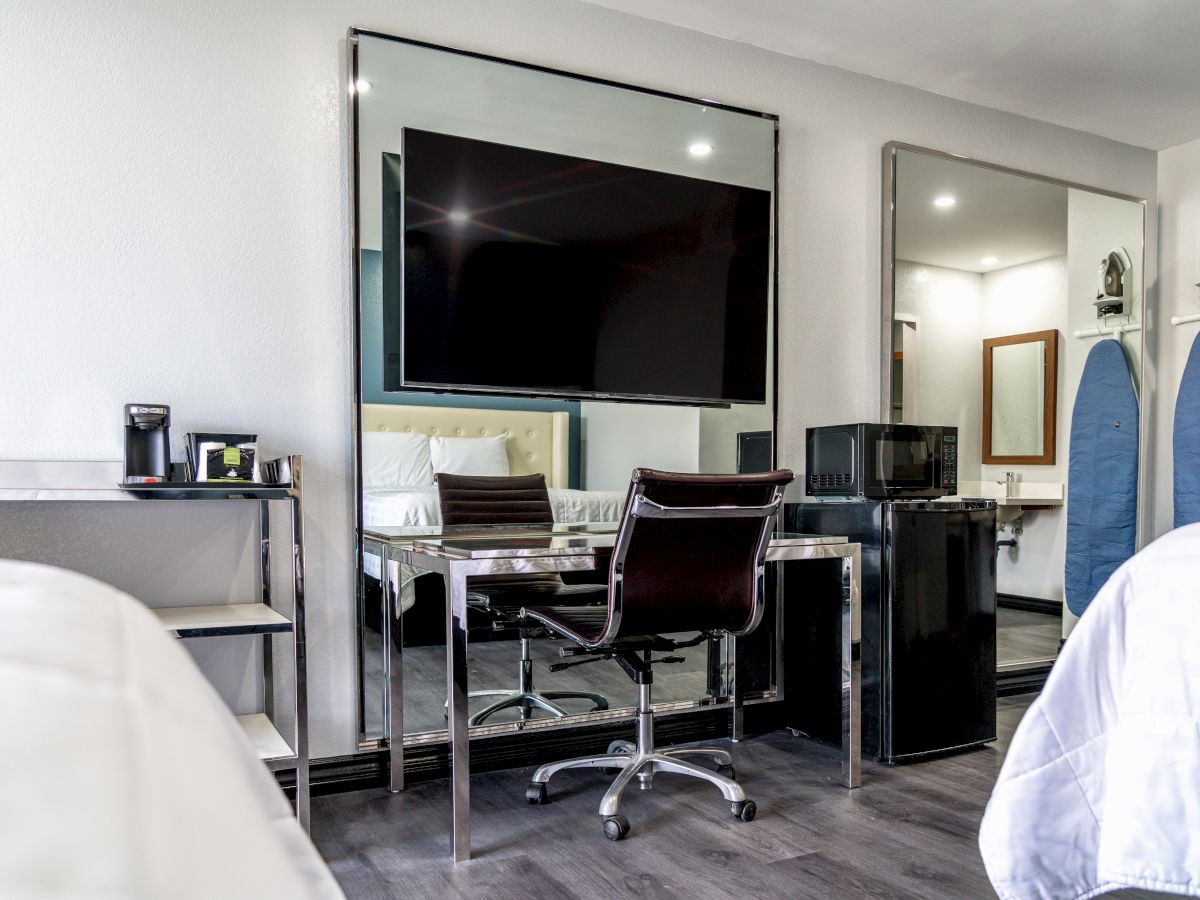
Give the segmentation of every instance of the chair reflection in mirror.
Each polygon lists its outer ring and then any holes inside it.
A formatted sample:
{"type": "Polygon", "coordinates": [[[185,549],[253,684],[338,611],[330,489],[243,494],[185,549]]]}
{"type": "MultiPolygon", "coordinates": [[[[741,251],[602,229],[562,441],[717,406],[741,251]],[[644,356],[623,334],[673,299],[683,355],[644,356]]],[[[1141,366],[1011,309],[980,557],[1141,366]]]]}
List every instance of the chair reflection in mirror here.
{"type": "MultiPolygon", "coordinates": [[[[558,572],[517,574],[468,588],[467,605],[488,616],[491,631],[516,630],[521,647],[516,688],[470,691],[469,698],[495,698],[493,702],[469,718],[469,726],[481,725],[491,716],[503,710],[515,709],[522,721],[532,718],[536,709],[560,719],[570,714],[557,701],[580,699],[592,702],[592,711],[608,710],[608,701],[598,693],[578,691],[537,691],[534,686],[531,640],[545,635],[545,628],[540,622],[525,620],[518,612],[526,603],[599,609],[607,594],[604,584],[565,584],[558,572]]],[[[479,476],[438,473],[436,481],[443,525],[450,526],[493,525],[553,525],[553,515],[543,474],[516,476],[479,476]]]]}

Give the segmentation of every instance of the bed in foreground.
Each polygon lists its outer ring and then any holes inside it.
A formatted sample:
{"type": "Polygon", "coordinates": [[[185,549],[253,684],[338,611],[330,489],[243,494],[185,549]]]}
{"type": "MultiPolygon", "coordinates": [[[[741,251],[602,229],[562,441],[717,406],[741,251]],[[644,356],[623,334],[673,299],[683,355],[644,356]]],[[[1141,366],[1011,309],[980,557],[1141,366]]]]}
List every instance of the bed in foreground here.
{"type": "Polygon", "coordinates": [[[0,896],[7,898],[158,897],[187,898],[341,898],[341,891],[298,823],[280,789],[225,706],[185,652],[141,603],[112,587],[73,572],[30,563],[0,560],[0,765],[4,778],[0,817],[0,896]]]}
{"type": "Polygon", "coordinates": [[[1041,695],[1028,710],[1014,737],[981,826],[979,844],[990,879],[1001,898],[1085,898],[1127,886],[1200,897],[1200,651],[1200,524],[1177,529],[1154,542],[1119,568],[1094,598],[1063,649],[1041,695]]]}

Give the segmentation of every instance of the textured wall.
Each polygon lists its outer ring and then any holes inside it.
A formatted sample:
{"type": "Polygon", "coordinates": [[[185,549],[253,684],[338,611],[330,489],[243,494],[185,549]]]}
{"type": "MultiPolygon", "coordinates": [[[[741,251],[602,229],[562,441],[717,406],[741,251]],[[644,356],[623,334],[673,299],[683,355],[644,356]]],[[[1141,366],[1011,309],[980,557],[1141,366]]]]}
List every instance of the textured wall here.
{"type": "MultiPolygon", "coordinates": [[[[87,3],[79,2],[6,3],[0,14],[4,137],[0,144],[0,458],[118,458],[121,404],[138,399],[172,403],[178,431],[217,425],[259,431],[268,449],[301,451],[307,457],[311,704],[315,755],[345,753],[354,749],[354,618],[352,593],[350,195],[347,174],[345,30],[353,25],[774,112],[780,115],[780,462],[801,469],[805,426],[878,417],[880,147],[887,140],[901,140],[1154,198],[1157,157],[1148,151],[568,0],[443,0],[311,0],[307,2],[87,3]]],[[[136,571],[147,563],[138,547],[104,566],[66,509],[47,554],[75,568],[136,571]]],[[[180,543],[158,563],[183,575],[219,565],[222,556],[189,526],[163,519],[180,543]]],[[[164,575],[155,578],[169,592],[182,583],[164,575]]],[[[6,517],[0,535],[21,524],[6,517]]]]}

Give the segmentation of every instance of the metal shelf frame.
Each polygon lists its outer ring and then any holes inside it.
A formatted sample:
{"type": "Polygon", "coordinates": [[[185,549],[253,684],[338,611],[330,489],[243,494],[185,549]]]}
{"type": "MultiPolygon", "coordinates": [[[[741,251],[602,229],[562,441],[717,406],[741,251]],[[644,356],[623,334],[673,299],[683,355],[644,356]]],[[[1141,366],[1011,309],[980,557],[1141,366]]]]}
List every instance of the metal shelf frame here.
{"type": "Polygon", "coordinates": [[[0,461],[0,502],[134,502],[145,503],[240,501],[258,504],[260,563],[258,597],[244,604],[152,608],[168,632],[180,639],[236,635],[261,636],[263,653],[262,676],[264,711],[236,717],[266,766],[273,771],[295,771],[295,810],[302,827],[308,831],[310,819],[310,770],[307,702],[302,481],[302,456],[293,455],[262,463],[271,483],[191,485],[172,490],[170,484],[132,489],[118,487],[122,463],[107,461],[62,462],[34,461],[0,461]],[[273,601],[270,502],[286,501],[290,515],[292,596],[293,605],[290,619],[275,608],[273,601]],[[295,676],[293,733],[287,741],[275,726],[275,708],[273,636],[291,633],[295,676]]]}

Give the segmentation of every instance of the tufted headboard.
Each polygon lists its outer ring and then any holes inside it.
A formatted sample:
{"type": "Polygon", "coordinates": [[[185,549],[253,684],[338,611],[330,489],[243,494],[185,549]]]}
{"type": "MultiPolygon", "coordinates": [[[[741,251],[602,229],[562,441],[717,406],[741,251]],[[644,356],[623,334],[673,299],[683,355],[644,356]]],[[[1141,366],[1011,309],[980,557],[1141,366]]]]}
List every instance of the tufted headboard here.
{"type": "Polygon", "coordinates": [[[544,473],[548,487],[567,488],[569,466],[568,414],[564,412],[548,412],[379,404],[361,404],[361,431],[405,431],[452,437],[482,437],[506,433],[510,475],[544,473]]]}

